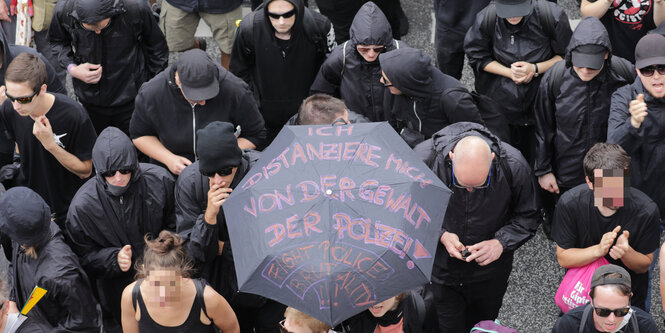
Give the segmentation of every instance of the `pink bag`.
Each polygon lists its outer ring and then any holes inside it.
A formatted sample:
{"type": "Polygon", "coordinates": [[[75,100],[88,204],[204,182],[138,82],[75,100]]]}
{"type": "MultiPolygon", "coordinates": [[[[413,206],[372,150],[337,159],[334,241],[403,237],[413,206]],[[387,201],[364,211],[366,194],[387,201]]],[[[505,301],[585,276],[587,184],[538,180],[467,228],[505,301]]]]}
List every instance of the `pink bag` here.
{"type": "Polygon", "coordinates": [[[609,263],[603,256],[595,261],[585,266],[569,269],[565,275],[555,295],[555,301],[561,310],[565,313],[572,309],[590,302],[590,298],[589,294],[592,275],[598,267],[609,264],[609,263]]]}

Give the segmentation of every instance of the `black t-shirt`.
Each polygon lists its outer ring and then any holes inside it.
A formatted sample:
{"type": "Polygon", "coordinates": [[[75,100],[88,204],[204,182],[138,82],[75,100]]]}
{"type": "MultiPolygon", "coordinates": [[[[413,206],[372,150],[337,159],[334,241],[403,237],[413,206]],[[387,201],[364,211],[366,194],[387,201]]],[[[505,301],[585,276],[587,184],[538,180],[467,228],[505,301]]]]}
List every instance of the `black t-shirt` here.
{"type": "MultiPolygon", "coordinates": [[[[629,243],[632,248],[643,254],[653,253],[659,246],[660,236],[659,227],[660,221],[658,208],[654,202],[642,192],[634,188],[630,189],[629,195],[625,202],[625,206],[617,210],[615,214],[609,217],[604,217],[594,205],[593,191],[589,189],[587,184],[582,184],[566,192],[558,201],[551,233],[553,239],[562,249],[579,248],[586,248],[598,244],[602,238],[603,234],[611,231],[617,226],[621,226],[620,234],[625,230],[629,231],[629,243]]],[[[646,297],[648,282],[648,273],[638,274],[632,271],[621,261],[612,259],[608,253],[605,257],[610,263],[624,267],[631,275],[633,293],[632,304],[643,308],[646,297]]]]}
{"type": "MultiPolygon", "coordinates": [[[[0,121],[4,123],[8,140],[16,142],[21,156],[21,168],[26,178],[27,186],[42,196],[51,208],[52,212],[60,216],[65,216],[70,202],[77,190],[85,181],[72,173],[60,164],[54,156],[45,149],[40,142],[32,133],[34,122],[32,118],[21,116],[13,109],[11,101],[7,100],[0,107],[0,121]]],[[[83,161],[90,160],[92,156],[92,149],[96,139],[95,130],[87,114],[82,106],[67,96],[53,92],[55,99],[53,107],[45,114],[51,125],[57,143],[67,151],[83,161]]]]}
{"type": "MultiPolygon", "coordinates": [[[[571,310],[557,320],[552,330],[552,333],[578,333],[584,310],[591,304],[588,304],[571,310]]],[[[636,316],[640,333],[657,333],[658,331],[656,324],[650,314],[636,307],[631,307],[634,311],[631,316],[636,316]]],[[[593,313],[589,313],[585,321],[583,333],[600,333],[595,327],[593,320],[593,313]]],[[[631,333],[636,332],[633,326],[633,321],[629,319],[628,323],[621,332],[626,333],[631,333]]]]}
{"type": "MultiPolygon", "coordinates": [[[[607,30],[611,41],[613,55],[622,57],[634,63],[635,59],[634,54],[636,45],[640,38],[647,34],[648,31],[656,28],[653,17],[654,3],[652,0],[645,1],[619,0],[615,0],[601,19],[601,21],[607,30]]],[[[598,0],[587,0],[590,2],[595,2],[598,0]]]]}

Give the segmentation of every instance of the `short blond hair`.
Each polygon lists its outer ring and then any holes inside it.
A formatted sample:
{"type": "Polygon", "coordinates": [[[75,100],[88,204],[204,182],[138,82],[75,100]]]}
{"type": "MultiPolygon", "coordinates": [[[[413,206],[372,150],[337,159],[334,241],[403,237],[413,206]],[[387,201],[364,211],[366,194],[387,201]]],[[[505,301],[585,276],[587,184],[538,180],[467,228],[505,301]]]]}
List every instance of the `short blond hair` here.
{"type": "Polygon", "coordinates": [[[314,333],[328,332],[331,328],[331,326],[316,319],[298,310],[291,307],[287,307],[284,314],[285,318],[290,317],[292,321],[296,324],[300,326],[307,327],[314,333]]]}

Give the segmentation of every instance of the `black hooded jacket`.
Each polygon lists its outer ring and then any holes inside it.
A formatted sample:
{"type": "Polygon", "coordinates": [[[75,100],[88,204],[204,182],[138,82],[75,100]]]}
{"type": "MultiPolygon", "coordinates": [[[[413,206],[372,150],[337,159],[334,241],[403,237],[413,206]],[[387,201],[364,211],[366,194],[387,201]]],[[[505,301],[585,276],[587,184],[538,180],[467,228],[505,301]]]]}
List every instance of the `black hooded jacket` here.
{"type": "MultiPolygon", "coordinates": [[[[177,228],[177,232],[184,240],[188,255],[193,259],[196,268],[201,277],[205,278],[211,286],[230,302],[233,302],[233,298],[238,289],[232,251],[232,243],[230,239],[222,206],[217,217],[217,224],[211,225],[205,221],[204,216],[207,205],[209,186],[209,179],[201,174],[199,170],[199,163],[198,161],[186,167],[178,178],[175,193],[177,228]],[[224,241],[222,255],[218,256],[219,245],[218,241],[224,241]]],[[[241,164],[238,168],[234,178],[229,187],[234,189],[259,158],[259,153],[252,150],[247,150],[243,153],[241,164]]]]}
{"type": "Polygon", "coordinates": [[[302,100],[308,96],[310,87],[323,61],[334,45],[334,34],[330,21],[322,15],[304,7],[303,0],[288,0],[296,9],[295,23],[291,29],[291,38],[287,41],[277,40],[274,29],[267,14],[268,4],[274,0],[266,0],[263,5],[245,17],[238,27],[230,59],[230,71],[242,79],[250,85],[259,104],[259,108],[265,120],[267,129],[280,129],[297,110],[302,100]]]}
{"type": "Polygon", "coordinates": [[[49,38],[53,53],[63,68],[71,64],[79,65],[85,63],[98,64],[102,66],[102,75],[98,84],[87,84],[77,79],[73,80],[74,88],[77,96],[82,103],[105,107],[118,106],[133,102],[142,83],[146,82],[168,66],[168,51],[165,39],[147,3],[140,0],[62,0],[56,5],[49,31],[49,38]],[[83,19],[88,23],[97,21],[111,17],[108,27],[101,30],[100,34],[85,29],[81,24],[83,19]],[[68,4],[75,1],[74,5],[69,5],[72,10],[68,12],[68,4]],[[131,13],[127,10],[138,10],[138,13],[131,13]]]}
{"type": "Polygon", "coordinates": [[[644,87],[639,77],[630,85],[624,86],[616,90],[612,97],[608,123],[607,142],[620,144],[631,157],[631,185],[647,194],[659,207],[661,219],[665,219],[665,192],[662,185],[665,178],[665,170],[662,166],[665,162],[665,98],[654,98],[644,87]],[[640,94],[644,94],[644,101],[647,105],[648,114],[639,128],[634,128],[630,122],[629,104],[640,94]]]}
{"type": "Polygon", "coordinates": [[[424,161],[452,191],[444,219],[442,233],[446,231],[456,234],[463,245],[470,246],[485,240],[497,239],[503,247],[503,253],[496,261],[486,266],[480,266],[474,261],[469,263],[450,256],[443,245],[438,245],[432,276],[432,282],[450,285],[455,285],[480,282],[509,273],[512,268],[513,252],[528,240],[534,236],[540,222],[540,203],[535,179],[528,164],[518,150],[501,141],[482,126],[474,123],[462,122],[451,125],[436,133],[431,139],[424,142],[414,148],[424,161]],[[459,140],[470,135],[479,136],[488,142],[495,157],[492,163],[489,188],[470,191],[453,186],[452,177],[452,162],[448,154],[452,150],[459,140]]]}
{"type": "Polygon", "coordinates": [[[110,127],[102,131],[95,144],[92,158],[97,174],[86,182],[78,191],[71,203],[66,224],[66,231],[73,244],[75,251],[81,259],[81,264],[96,281],[101,305],[113,314],[119,323],[121,293],[125,286],[133,281],[134,271],[133,267],[127,272],[122,272],[118,265],[117,254],[124,245],[131,245],[133,263],[142,257],[144,245],[144,235],[149,234],[155,237],[164,229],[175,230],[174,189],[175,181],[172,175],[164,168],[150,164],[138,162],[136,150],[127,136],[116,127],[110,127]],[[109,192],[108,183],[101,174],[111,170],[132,170],[131,178],[126,191],[120,196],[116,196],[109,192]]]}
{"type": "MultiPolygon", "coordinates": [[[[595,143],[605,142],[607,135],[607,124],[610,107],[610,98],[613,92],[620,87],[630,83],[620,76],[611,66],[612,59],[609,35],[600,21],[594,17],[587,17],[581,21],[574,32],[565,56],[565,66],[558,95],[554,96],[556,92],[549,89],[552,71],[548,71],[542,79],[534,107],[536,126],[537,153],[534,170],[537,177],[552,172],[559,186],[571,188],[584,182],[583,159],[586,153],[595,143]],[[603,47],[610,53],[600,73],[593,80],[586,82],[581,80],[573,68],[570,54],[574,49],[583,45],[598,45],[603,47]]],[[[626,60],[618,57],[614,61],[621,61],[634,73],[633,65],[626,60]]]]}
{"type": "Polygon", "coordinates": [[[430,58],[420,50],[409,48],[401,48],[394,51],[380,55],[381,68],[394,87],[401,91],[403,95],[395,95],[389,94],[385,106],[392,117],[396,119],[395,127],[398,132],[406,128],[422,133],[426,139],[431,137],[435,133],[450,124],[462,121],[475,122],[483,125],[483,121],[472,97],[463,84],[454,78],[441,72],[431,64],[430,58]]]}
{"type": "Polygon", "coordinates": [[[546,1],[543,5],[549,6],[554,19],[553,37],[548,36],[543,27],[543,20],[540,11],[540,6],[533,6],[532,12],[523,18],[519,24],[514,26],[497,16],[493,34],[494,38],[490,40],[492,34],[484,31],[482,27],[488,7],[479,12],[473,25],[467,33],[464,42],[464,49],[475,75],[475,88],[477,92],[488,96],[502,104],[507,119],[511,124],[530,125],[534,124],[532,105],[539,87],[541,76],[535,77],[527,84],[516,85],[511,79],[483,71],[490,62],[496,61],[510,69],[512,63],[519,61],[525,61],[531,63],[546,61],[557,55],[564,56],[566,47],[569,43],[572,33],[567,15],[558,5],[546,1]]]}
{"type": "Polygon", "coordinates": [[[405,43],[393,40],[391,27],[385,16],[373,2],[368,2],[363,5],[355,16],[350,29],[350,40],[342,45],[337,46],[322,65],[316,78],[310,89],[310,94],[323,93],[341,98],[349,109],[356,111],[372,121],[385,121],[390,119],[383,104],[389,92],[379,81],[381,77],[381,67],[377,58],[374,62],[367,62],[356,49],[357,44],[370,45],[381,45],[386,47],[384,52],[388,52],[400,47],[405,47],[405,43]]]}
{"type": "Polygon", "coordinates": [[[48,291],[28,314],[28,319],[16,332],[78,332],[96,333],[100,331],[101,320],[97,302],[94,297],[86,274],[79,264],[79,260],[66,243],[58,226],[50,221],[51,212],[47,204],[33,191],[23,187],[14,187],[4,194],[5,198],[2,203],[3,213],[0,225],[3,234],[11,238],[11,262],[8,270],[9,286],[9,300],[14,301],[20,310],[29,300],[34,287],[38,286],[48,291]],[[22,245],[35,248],[36,258],[31,257],[23,250],[22,245]]]}

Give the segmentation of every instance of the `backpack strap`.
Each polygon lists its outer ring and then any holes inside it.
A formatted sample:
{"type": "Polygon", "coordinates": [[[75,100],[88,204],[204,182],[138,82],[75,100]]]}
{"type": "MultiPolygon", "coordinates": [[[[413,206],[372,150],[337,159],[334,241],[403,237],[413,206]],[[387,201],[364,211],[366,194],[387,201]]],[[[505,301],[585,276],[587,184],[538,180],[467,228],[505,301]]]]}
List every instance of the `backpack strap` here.
{"type": "Polygon", "coordinates": [[[490,44],[492,44],[494,39],[496,21],[497,21],[496,7],[493,1],[487,7],[480,30],[486,33],[489,37],[490,44]]]}
{"type": "Polygon", "coordinates": [[[346,58],[346,47],[348,43],[348,41],[346,41],[343,45],[343,64],[341,72],[342,77],[343,75],[345,70],[346,58]]]}
{"type": "Polygon", "coordinates": [[[546,35],[551,39],[555,36],[554,29],[555,31],[555,20],[548,0],[536,0],[535,3],[539,10],[539,13],[543,29],[546,35]]]}
{"type": "Polygon", "coordinates": [[[584,309],[580,324],[579,328],[578,333],[583,333],[586,322],[588,317],[592,310],[592,308],[591,304],[587,304],[585,309],[584,309]]]}
{"type": "Polygon", "coordinates": [[[565,60],[561,60],[556,63],[547,71],[548,75],[547,90],[550,100],[553,102],[560,93],[560,88],[566,67],[565,66],[565,60]]]}
{"type": "Polygon", "coordinates": [[[74,19],[72,15],[73,9],[75,2],[75,0],[65,0],[64,11],[63,9],[64,18],[63,22],[65,28],[70,35],[72,35],[72,31],[74,30],[74,19]]]}
{"type": "Polygon", "coordinates": [[[132,307],[134,311],[135,313],[136,311],[136,310],[135,306],[138,300],[138,298],[140,291],[140,286],[143,281],[143,279],[138,279],[140,280],[137,280],[134,287],[133,286],[132,295],[132,307]]]}
{"type": "Polygon", "coordinates": [[[413,290],[409,292],[412,304],[417,316],[419,325],[418,327],[424,327],[425,322],[426,318],[426,309],[425,302],[422,296],[418,291],[413,290]]]}
{"type": "Polygon", "coordinates": [[[639,325],[637,317],[636,312],[633,312],[633,313],[630,320],[632,325],[633,331],[634,333],[638,333],[640,332],[639,327],[639,325]]]}

